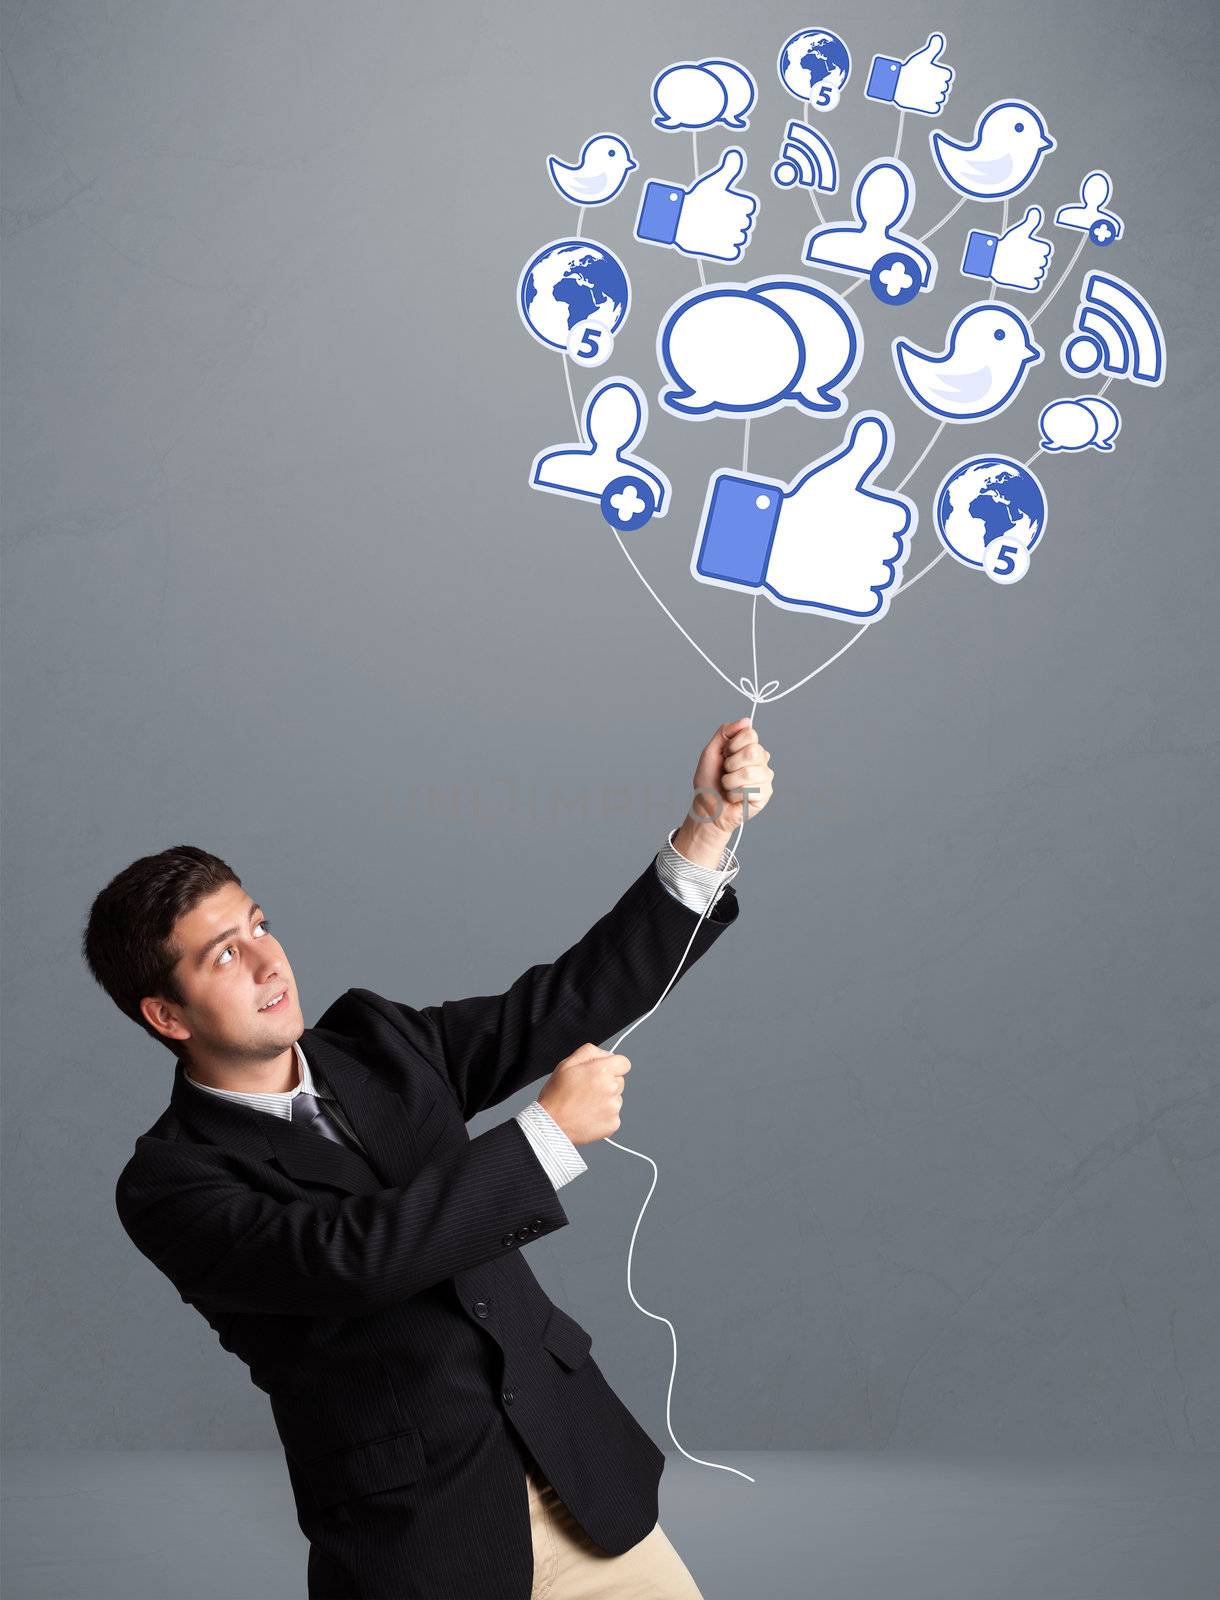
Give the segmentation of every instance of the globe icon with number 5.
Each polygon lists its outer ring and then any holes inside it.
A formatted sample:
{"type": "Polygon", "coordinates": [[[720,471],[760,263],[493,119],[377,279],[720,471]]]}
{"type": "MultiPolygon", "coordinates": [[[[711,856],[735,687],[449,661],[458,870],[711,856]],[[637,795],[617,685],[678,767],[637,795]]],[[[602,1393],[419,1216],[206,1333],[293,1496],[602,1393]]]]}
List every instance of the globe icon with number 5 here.
{"type": "Polygon", "coordinates": [[[941,483],[934,500],[936,527],[943,546],[960,562],[976,569],[984,569],[986,549],[998,539],[1031,551],[1042,535],[1046,518],[1046,501],[1042,486],[1026,466],[1001,456],[974,457],[954,468],[941,483]]]}
{"type": "Polygon", "coordinates": [[[629,309],[630,287],[625,268],[607,248],[586,238],[552,241],[525,266],[518,283],[518,309],[529,331],[543,344],[566,352],[573,329],[594,316],[613,333],[620,327],[629,309]]]}
{"type": "Polygon", "coordinates": [[[789,93],[819,110],[828,111],[836,107],[851,70],[850,54],[842,39],[827,30],[811,30],[792,35],[781,50],[778,63],[780,80],[789,93]]]}

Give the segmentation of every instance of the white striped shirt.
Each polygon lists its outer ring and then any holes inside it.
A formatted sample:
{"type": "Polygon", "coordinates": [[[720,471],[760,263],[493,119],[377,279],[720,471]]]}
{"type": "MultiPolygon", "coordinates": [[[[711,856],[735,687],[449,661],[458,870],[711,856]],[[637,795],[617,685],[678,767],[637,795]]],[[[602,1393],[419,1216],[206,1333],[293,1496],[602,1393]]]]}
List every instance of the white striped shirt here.
{"type": "MultiPolygon", "coordinates": [[[[718,870],[704,868],[690,861],[673,847],[674,829],[654,861],[658,877],[666,889],[692,911],[702,914],[719,879],[723,877],[713,899],[718,901],[724,886],[736,875],[739,865],[726,844],[718,870]]],[[[327,1111],[358,1149],[364,1150],[330,1089],[313,1078],[300,1042],[294,1043],[300,1074],[298,1085],[287,1091],[263,1093],[227,1090],[196,1082],[187,1071],[185,1079],[201,1091],[291,1121],[293,1098],[303,1092],[327,1101],[327,1111]]],[[[588,1169],[576,1147],[536,1098],[515,1116],[556,1190],[588,1169]]]]}

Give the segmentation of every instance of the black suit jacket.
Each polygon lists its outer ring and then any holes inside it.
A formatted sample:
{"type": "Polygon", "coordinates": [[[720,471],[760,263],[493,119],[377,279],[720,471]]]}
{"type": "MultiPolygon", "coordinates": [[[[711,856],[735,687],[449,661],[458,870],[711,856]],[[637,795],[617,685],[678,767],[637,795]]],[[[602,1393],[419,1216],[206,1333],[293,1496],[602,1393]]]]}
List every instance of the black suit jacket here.
{"type": "MultiPolygon", "coordinates": [[[[347,990],[300,1039],[312,1069],[332,1091],[368,1153],[367,1158],[300,1125],[203,1094],[176,1071],[170,1106],[137,1143],[116,1184],[117,1213],[133,1242],[208,1321],[270,1399],[308,1552],[308,1595],[433,1600],[528,1600],[534,1568],[524,1463],[532,1457],[593,1542],[616,1555],[643,1539],[656,1523],[663,1454],[613,1391],[590,1353],[591,1334],[546,1296],[525,1259],[524,1248],[570,1220],[522,1128],[512,1117],[471,1139],[465,1121],[545,1075],[583,1041],[603,1042],[654,1004],[699,920],[662,886],[652,862],[607,913],[558,960],[531,967],[502,994],[447,1001],[421,1009],[360,989],[347,990]]],[[[730,885],[695,937],[683,971],[738,917],[737,896],[730,885]]]]}

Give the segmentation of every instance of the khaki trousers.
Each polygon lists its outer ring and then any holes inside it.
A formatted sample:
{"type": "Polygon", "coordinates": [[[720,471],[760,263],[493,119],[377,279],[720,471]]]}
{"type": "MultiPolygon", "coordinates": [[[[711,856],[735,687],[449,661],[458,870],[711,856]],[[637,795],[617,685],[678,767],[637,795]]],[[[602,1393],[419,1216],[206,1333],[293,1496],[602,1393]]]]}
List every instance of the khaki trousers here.
{"type": "Polygon", "coordinates": [[[621,1555],[611,1556],[591,1541],[569,1512],[548,1480],[531,1465],[527,1469],[534,1563],[531,1600],[704,1600],[699,1589],[658,1522],[640,1542],[621,1555]]]}

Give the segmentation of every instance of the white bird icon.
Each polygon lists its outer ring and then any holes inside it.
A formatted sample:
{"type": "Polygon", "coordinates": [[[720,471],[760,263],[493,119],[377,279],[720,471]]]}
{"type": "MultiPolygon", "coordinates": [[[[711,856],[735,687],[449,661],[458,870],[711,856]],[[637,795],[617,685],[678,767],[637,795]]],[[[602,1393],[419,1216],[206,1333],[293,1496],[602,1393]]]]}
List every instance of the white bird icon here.
{"type": "Polygon", "coordinates": [[[564,198],[581,207],[603,204],[614,198],[622,187],[629,173],[638,167],[626,142],[615,133],[601,133],[586,140],[577,163],[567,164],[553,154],[548,159],[548,168],[553,185],[564,198]]]}
{"type": "Polygon", "coordinates": [[[972,142],[958,143],[939,130],[929,135],[933,155],[946,181],[961,193],[977,199],[997,199],[1016,194],[1030,181],[1044,154],[1057,146],[1040,113],[1033,106],[1017,100],[991,104],[979,118],[972,142]]]}
{"type": "Polygon", "coordinates": [[[1045,352],[1033,342],[1029,325],[1019,313],[995,301],[980,301],[966,308],[950,327],[946,348],[940,355],[924,351],[907,340],[896,337],[892,346],[893,358],[901,380],[915,403],[932,416],[959,422],[975,422],[999,413],[1016,397],[1030,365],[1042,361],[1045,352]]]}

